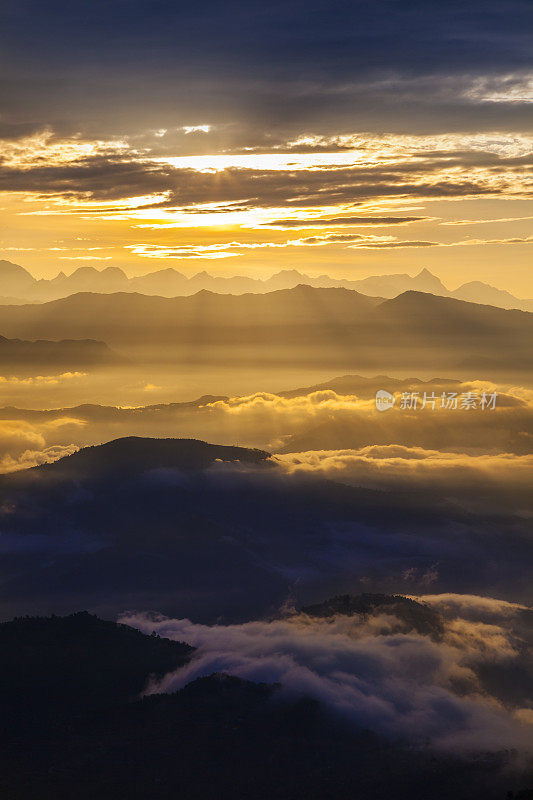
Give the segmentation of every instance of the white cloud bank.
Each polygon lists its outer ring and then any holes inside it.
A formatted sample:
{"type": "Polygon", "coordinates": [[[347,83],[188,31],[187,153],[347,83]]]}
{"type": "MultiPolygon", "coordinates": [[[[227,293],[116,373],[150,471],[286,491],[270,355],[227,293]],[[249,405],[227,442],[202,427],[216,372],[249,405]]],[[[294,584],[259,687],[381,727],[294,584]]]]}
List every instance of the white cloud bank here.
{"type": "Polygon", "coordinates": [[[150,634],[154,630],[160,635],[192,644],[198,650],[190,663],[147,687],[148,693],[176,691],[197,678],[221,671],[252,681],[280,682],[283,695],[315,697],[334,713],[387,736],[404,738],[448,750],[471,752],[514,748],[528,752],[533,740],[533,698],[511,707],[485,688],[480,677],[484,665],[496,666],[503,675],[523,660],[525,644],[515,630],[524,607],[487,598],[447,595],[427,597],[428,602],[444,614],[444,631],[440,639],[408,631],[402,621],[388,613],[377,613],[366,618],[341,616],[321,620],[301,614],[282,619],[225,626],[198,625],[186,619],[170,619],[141,614],[122,617],[121,621],[150,634]],[[493,622],[483,621],[488,609],[493,622]]]}

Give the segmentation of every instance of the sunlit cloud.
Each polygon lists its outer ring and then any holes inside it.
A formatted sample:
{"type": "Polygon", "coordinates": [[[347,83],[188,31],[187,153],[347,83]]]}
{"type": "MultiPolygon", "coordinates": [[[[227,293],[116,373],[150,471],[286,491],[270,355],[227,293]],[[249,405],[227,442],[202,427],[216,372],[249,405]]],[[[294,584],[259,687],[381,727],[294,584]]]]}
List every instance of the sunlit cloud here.
{"type": "Polygon", "coordinates": [[[59,260],[67,260],[78,261],[82,260],[91,261],[100,261],[111,260],[113,256],[82,256],[76,255],[78,256],[59,256],[59,260]]]}
{"type": "Polygon", "coordinates": [[[77,137],[66,139],[58,138],[51,129],[47,128],[42,131],[33,135],[17,140],[0,140],[0,163],[2,167],[11,169],[18,168],[29,169],[33,168],[58,166],[76,162],[81,159],[93,157],[107,153],[124,153],[130,150],[126,140],[92,141],[77,137]]]}
{"type": "Polygon", "coordinates": [[[509,217],[503,218],[481,219],[468,219],[446,220],[440,220],[439,225],[450,226],[475,225],[486,224],[510,223],[513,222],[525,222],[533,220],[533,216],[524,216],[520,217],[509,217]]]}
{"type": "MultiPolygon", "coordinates": [[[[55,227],[66,217],[94,227],[109,223],[114,226],[108,252],[97,253],[91,248],[58,250],[58,260],[115,264],[125,251],[135,259],[228,260],[254,254],[254,262],[270,261],[289,249],[298,260],[309,247],[325,254],[335,251],[346,259],[357,251],[390,253],[388,260],[408,250],[436,251],[443,247],[529,245],[531,237],[503,228],[500,236],[470,237],[450,242],[444,234],[454,226],[441,205],[464,201],[527,200],[533,193],[528,171],[533,151],[533,139],[521,133],[496,132],[475,134],[399,135],[355,132],[329,135],[310,132],[260,145],[242,145],[237,149],[214,147],[213,153],[173,155],[173,148],[188,135],[184,128],[151,128],[149,147],[134,136],[112,139],[61,138],[48,129],[17,140],[0,140],[0,191],[19,197],[15,217],[55,217],[55,227]],[[416,231],[412,236],[396,236],[394,231],[408,226],[416,231]],[[280,236],[266,232],[300,231],[316,234],[280,236]],[[135,235],[136,228],[147,232],[139,241],[135,235]],[[440,203],[436,217],[429,204],[440,203]],[[187,230],[182,238],[171,233],[187,230]]],[[[190,134],[207,135],[210,124],[186,126],[190,134]]],[[[455,224],[471,224],[454,210],[455,224]]],[[[519,221],[519,217],[500,217],[503,224],[519,221]]],[[[41,258],[37,247],[27,251],[41,258]]],[[[10,232],[9,247],[17,245],[10,232]]]]}
{"type": "Polygon", "coordinates": [[[0,247],[0,252],[34,252],[38,249],[37,248],[29,247],[15,247],[11,246],[13,247],[0,247]]]}
{"type": "Polygon", "coordinates": [[[297,247],[317,247],[345,245],[349,247],[416,247],[433,246],[437,244],[433,242],[407,241],[399,241],[390,236],[365,236],[358,234],[333,234],[290,240],[283,242],[237,242],[219,243],[208,245],[191,245],[175,246],[154,245],[146,243],[124,246],[137,255],[150,258],[225,258],[242,255],[248,250],[279,249],[297,247]]]}
{"type": "MultiPolygon", "coordinates": [[[[319,211],[333,206],[346,211],[355,200],[359,204],[380,198],[432,198],[529,193],[530,187],[517,160],[533,150],[531,142],[523,137],[473,136],[400,137],[360,135],[342,137],[348,149],[289,153],[272,152],[230,153],[184,156],[163,156],[137,151],[123,142],[55,140],[49,132],[16,143],[4,142],[3,161],[0,188],[4,191],[26,191],[64,205],[65,210],[85,209],[107,214],[130,212],[181,211],[216,203],[223,209],[229,203],[243,203],[252,209],[261,208],[305,207],[319,211]]],[[[44,213],[42,209],[25,213],[44,213]]]]}
{"type": "Polygon", "coordinates": [[[79,449],[76,445],[53,443],[53,439],[57,434],[58,429],[63,428],[70,429],[85,426],[84,421],[74,418],[64,417],[55,420],[50,423],[36,424],[19,420],[0,420],[0,473],[13,472],[54,461],[79,449]]]}
{"type": "Polygon", "coordinates": [[[54,386],[63,383],[78,380],[87,377],[87,373],[75,371],[77,372],[66,372],[55,375],[43,375],[23,377],[9,376],[0,376],[0,385],[19,386],[54,386]]]}
{"type": "Polygon", "coordinates": [[[209,133],[211,126],[207,124],[202,124],[204,125],[183,126],[182,130],[183,130],[185,134],[198,133],[209,133]]]}
{"type": "Polygon", "coordinates": [[[465,246],[488,245],[503,245],[526,244],[526,245],[533,244],[533,236],[527,237],[516,237],[504,239],[467,239],[456,242],[448,243],[443,246],[465,246]]]}
{"type": "Polygon", "coordinates": [[[189,244],[175,245],[158,245],[147,243],[140,243],[124,247],[138,256],[147,258],[192,259],[216,259],[242,256],[248,251],[267,249],[277,249],[307,247],[345,247],[349,249],[386,249],[475,246],[490,245],[533,244],[533,237],[519,237],[507,239],[468,239],[452,242],[444,242],[417,240],[400,240],[391,235],[377,236],[354,234],[331,233],[323,235],[287,240],[283,242],[260,241],[254,242],[240,242],[234,241],[204,245],[189,244]]]}
{"type": "Polygon", "coordinates": [[[261,224],[262,228],[285,230],[286,229],[300,228],[341,227],[357,227],[371,225],[379,227],[386,227],[392,225],[406,225],[418,222],[431,221],[430,217],[417,216],[415,217],[404,217],[386,216],[378,217],[377,216],[348,216],[328,218],[317,218],[311,216],[307,218],[291,218],[272,220],[261,224]]]}

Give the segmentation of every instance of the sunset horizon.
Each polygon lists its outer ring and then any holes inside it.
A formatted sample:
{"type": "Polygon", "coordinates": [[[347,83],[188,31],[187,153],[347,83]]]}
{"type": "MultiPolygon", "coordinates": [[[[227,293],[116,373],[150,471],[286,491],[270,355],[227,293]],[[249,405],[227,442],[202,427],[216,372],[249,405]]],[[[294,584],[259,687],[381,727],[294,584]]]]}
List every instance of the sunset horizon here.
{"type": "Polygon", "coordinates": [[[312,5],[308,17],[303,3],[275,4],[241,14],[239,0],[223,5],[214,2],[185,11],[168,2],[75,2],[9,2],[4,5],[4,61],[10,76],[3,89],[0,122],[0,151],[3,230],[0,242],[0,257],[22,263],[38,277],[50,277],[64,265],[118,266],[136,275],[152,265],[216,270],[221,275],[234,268],[260,276],[284,266],[316,274],[327,267],[344,279],[427,267],[445,281],[484,280],[523,297],[532,297],[531,107],[532,95],[528,2],[433,4],[385,2],[373,12],[364,4],[312,5]]]}

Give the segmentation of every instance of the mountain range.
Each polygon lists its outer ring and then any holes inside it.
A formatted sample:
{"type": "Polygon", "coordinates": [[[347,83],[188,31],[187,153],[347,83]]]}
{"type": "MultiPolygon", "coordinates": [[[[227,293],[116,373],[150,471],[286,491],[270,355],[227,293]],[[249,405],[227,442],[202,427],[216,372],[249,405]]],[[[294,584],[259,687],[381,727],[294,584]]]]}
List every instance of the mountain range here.
{"type": "Polygon", "coordinates": [[[354,325],[382,301],[378,298],[371,298],[342,288],[316,289],[302,285],[289,290],[280,290],[266,294],[222,295],[203,290],[192,296],[167,298],[124,292],[110,294],[80,293],[47,303],[16,306],[0,306],[0,329],[7,335],[22,331],[29,339],[46,335],[56,339],[65,336],[87,339],[87,331],[105,332],[104,341],[123,344],[151,341],[187,341],[198,343],[212,331],[219,342],[225,330],[295,328],[328,324],[339,326],[354,325]]]}
{"type": "Polygon", "coordinates": [[[533,311],[533,300],[519,299],[508,292],[478,281],[467,282],[455,290],[449,290],[440,279],[424,268],[414,277],[406,273],[373,276],[358,280],[337,279],[326,275],[310,276],[293,269],[283,270],[265,280],[242,276],[224,277],[211,275],[204,271],[189,277],[172,268],[163,269],[130,279],[119,267],[108,267],[100,271],[91,266],[80,267],[68,276],[62,271],[52,279],[36,279],[22,267],[7,261],[0,261],[0,303],[5,304],[49,301],[80,292],[112,293],[117,292],[131,292],[168,297],[185,296],[204,290],[225,294],[265,293],[277,290],[293,288],[300,284],[321,288],[340,287],[353,290],[366,295],[392,298],[406,291],[413,290],[483,304],[533,311]]]}
{"type": "Polygon", "coordinates": [[[282,359],[288,363],[342,365],[352,369],[397,366],[447,369],[462,367],[478,371],[484,368],[528,370],[533,358],[530,345],[533,334],[533,314],[515,310],[506,310],[413,291],[406,292],[392,299],[372,298],[344,288],[316,288],[300,285],[292,289],[270,292],[266,294],[222,295],[203,290],[190,297],[165,298],[124,292],[111,294],[81,293],[43,304],[0,306],[0,330],[4,336],[32,339],[97,339],[121,350],[128,356],[144,354],[153,362],[187,361],[204,351],[212,360],[252,358],[255,363],[282,359]]]}

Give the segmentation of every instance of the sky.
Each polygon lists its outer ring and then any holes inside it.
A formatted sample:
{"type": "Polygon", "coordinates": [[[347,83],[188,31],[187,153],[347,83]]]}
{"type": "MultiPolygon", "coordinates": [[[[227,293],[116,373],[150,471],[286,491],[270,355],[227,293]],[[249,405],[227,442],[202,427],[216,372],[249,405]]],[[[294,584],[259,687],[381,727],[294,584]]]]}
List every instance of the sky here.
{"type": "Polygon", "coordinates": [[[348,278],[430,269],[452,289],[468,280],[482,280],[524,297],[533,297],[532,109],[533,93],[533,6],[529,0],[371,0],[318,0],[257,3],[235,0],[189,4],[162,0],[3,0],[0,10],[0,258],[23,265],[39,278],[85,266],[122,268],[131,276],[171,266],[185,273],[244,274],[262,278],[284,268],[348,278]]]}

